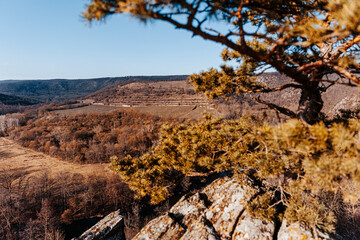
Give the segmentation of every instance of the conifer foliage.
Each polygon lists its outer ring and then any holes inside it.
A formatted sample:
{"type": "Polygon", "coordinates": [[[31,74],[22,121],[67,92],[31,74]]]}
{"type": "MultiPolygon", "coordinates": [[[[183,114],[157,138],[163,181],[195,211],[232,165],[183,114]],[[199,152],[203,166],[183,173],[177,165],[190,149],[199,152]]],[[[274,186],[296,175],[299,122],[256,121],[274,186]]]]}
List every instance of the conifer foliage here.
{"type": "Polygon", "coordinates": [[[161,131],[161,141],[151,154],[147,154],[135,159],[129,157],[122,159],[112,157],[112,168],[141,196],[150,195],[154,203],[164,200],[167,196],[169,186],[176,183],[174,176],[228,172],[232,172],[237,179],[251,185],[261,193],[248,205],[249,210],[258,216],[268,219],[285,218],[290,222],[299,221],[311,227],[321,228],[330,232],[334,229],[335,220],[333,211],[326,200],[339,193],[345,202],[356,203],[360,197],[359,189],[360,185],[360,144],[359,140],[360,128],[360,120],[352,120],[347,124],[334,124],[328,128],[322,123],[309,126],[298,120],[292,120],[274,127],[252,118],[244,118],[237,120],[229,120],[213,119],[209,117],[204,121],[199,123],[176,125],[164,125],[161,131]]]}

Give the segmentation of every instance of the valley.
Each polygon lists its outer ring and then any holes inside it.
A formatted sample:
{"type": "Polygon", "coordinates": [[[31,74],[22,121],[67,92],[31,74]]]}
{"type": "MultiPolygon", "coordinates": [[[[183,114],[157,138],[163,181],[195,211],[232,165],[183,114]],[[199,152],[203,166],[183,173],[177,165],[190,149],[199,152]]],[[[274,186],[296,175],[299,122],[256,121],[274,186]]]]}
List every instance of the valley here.
{"type": "MultiPolygon", "coordinates": [[[[204,185],[204,178],[200,177],[192,182],[188,178],[184,178],[171,188],[168,201],[152,206],[148,197],[136,199],[134,193],[124,181],[109,168],[112,156],[117,156],[120,160],[132,158],[137,159],[153,150],[161,140],[161,129],[163,124],[175,125],[202,122],[205,111],[216,118],[233,119],[249,114],[257,115],[261,121],[276,124],[286,119],[275,111],[267,109],[266,105],[258,103],[247,94],[239,96],[230,96],[228,100],[220,99],[209,100],[201,93],[195,92],[194,87],[181,76],[167,76],[167,79],[155,77],[123,79],[119,82],[107,79],[83,81],[67,83],[61,87],[58,80],[46,83],[46,87],[31,92],[31,88],[37,89],[37,81],[19,88],[18,93],[11,84],[21,84],[15,80],[0,84],[0,91],[12,89],[14,96],[24,96],[6,99],[19,101],[17,105],[0,105],[0,130],[0,134],[7,137],[0,137],[0,178],[3,182],[0,186],[0,209],[7,218],[0,219],[1,228],[0,235],[13,234],[0,239],[32,238],[41,239],[51,233],[50,239],[59,234],[66,239],[76,236],[90,226],[85,224],[81,229],[73,230],[79,222],[103,216],[116,209],[120,209],[126,218],[125,234],[130,239],[151,219],[166,211],[183,194],[189,191],[194,182],[197,189],[204,185]],[[48,217],[54,220],[54,227],[45,231],[38,215],[45,210],[52,213],[48,217]],[[23,99],[35,99],[31,106],[19,105],[23,99]],[[38,104],[40,100],[48,103],[38,104]],[[36,219],[33,223],[28,219],[36,219]],[[15,214],[23,213],[21,217],[15,214]],[[8,224],[7,219],[13,220],[8,224]]],[[[356,109],[360,106],[359,89],[338,85],[334,85],[324,95],[324,113],[329,119],[337,116],[345,109],[356,109]]],[[[280,105],[296,111],[300,95],[299,91],[285,90],[281,92],[270,93],[260,96],[262,100],[280,105]]],[[[274,73],[268,73],[261,76],[259,80],[274,88],[288,82],[287,77],[274,73]]]]}

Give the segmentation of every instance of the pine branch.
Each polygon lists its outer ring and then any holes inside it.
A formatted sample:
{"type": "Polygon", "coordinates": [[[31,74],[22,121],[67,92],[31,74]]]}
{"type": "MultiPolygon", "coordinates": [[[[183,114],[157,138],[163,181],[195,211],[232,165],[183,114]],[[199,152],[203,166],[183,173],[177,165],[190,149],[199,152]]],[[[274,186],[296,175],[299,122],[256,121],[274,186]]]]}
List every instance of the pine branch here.
{"type": "Polygon", "coordinates": [[[269,93],[279,91],[281,91],[288,88],[294,88],[301,89],[302,87],[303,86],[296,84],[292,84],[292,83],[290,84],[286,84],[282,86],[275,88],[260,89],[245,91],[247,93],[269,93]]]}
{"type": "Polygon", "coordinates": [[[281,113],[292,118],[297,118],[297,114],[292,111],[291,110],[284,107],[282,107],[272,103],[270,103],[261,99],[259,98],[261,97],[256,97],[250,96],[252,99],[259,103],[266,105],[268,108],[279,111],[281,113]]]}

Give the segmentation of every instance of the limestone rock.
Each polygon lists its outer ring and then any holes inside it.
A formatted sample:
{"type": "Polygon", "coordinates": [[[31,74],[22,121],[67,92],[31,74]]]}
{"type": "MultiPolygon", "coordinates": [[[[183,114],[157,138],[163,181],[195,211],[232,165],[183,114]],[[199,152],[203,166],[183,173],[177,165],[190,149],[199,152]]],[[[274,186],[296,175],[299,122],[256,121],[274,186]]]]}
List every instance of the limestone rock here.
{"type": "Polygon", "coordinates": [[[167,216],[163,216],[152,221],[133,238],[134,240],[157,239],[159,240],[168,239],[174,240],[179,239],[183,240],[198,239],[216,240],[217,239],[230,239],[234,231],[239,218],[243,212],[247,203],[256,191],[249,187],[243,186],[238,182],[227,178],[223,178],[215,181],[207,187],[200,193],[195,194],[190,197],[185,196],[176,204],[171,208],[167,216]],[[179,231],[174,232],[175,228],[179,231]]]}
{"type": "Polygon", "coordinates": [[[123,216],[120,215],[120,210],[115,211],[109,214],[92,227],[85,232],[79,237],[77,238],[72,239],[74,240],[125,240],[124,229],[124,220],[123,216]]]}
{"type": "Polygon", "coordinates": [[[250,199],[256,192],[255,190],[249,187],[241,185],[239,182],[233,181],[229,181],[225,179],[220,179],[207,187],[204,192],[212,203],[209,207],[205,212],[206,219],[210,221],[218,232],[221,239],[226,239],[230,238],[236,226],[236,222],[244,210],[247,203],[250,199]]]}
{"type": "Polygon", "coordinates": [[[184,240],[191,240],[195,239],[200,240],[219,240],[221,239],[219,235],[216,231],[212,224],[205,217],[201,217],[201,218],[194,221],[194,224],[190,225],[185,234],[179,239],[184,240]]]}
{"type": "Polygon", "coordinates": [[[238,223],[232,236],[232,240],[269,240],[273,239],[275,232],[275,225],[273,222],[263,221],[252,217],[245,211],[240,218],[239,222],[238,223]]]}
{"type": "Polygon", "coordinates": [[[134,239],[144,240],[151,239],[160,239],[164,240],[179,239],[186,231],[185,229],[180,226],[182,225],[177,224],[172,218],[167,215],[165,215],[157,218],[151,221],[138,233],[134,239]]]}
{"type": "Polygon", "coordinates": [[[278,240],[301,239],[328,240],[333,239],[337,239],[339,238],[334,238],[324,233],[322,233],[318,231],[317,232],[313,234],[313,233],[305,229],[298,223],[288,224],[286,220],[284,220],[279,231],[278,236],[278,240]]]}
{"type": "Polygon", "coordinates": [[[246,211],[246,206],[250,199],[256,195],[257,191],[234,180],[227,178],[223,178],[215,181],[208,186],[200,193],[195,194],[192,196],[186,196],[179,200],[170,210],[167,214],[151,221],[132,239],[135,240],[194,240],[220,240],[224,239],[231,240],[267,240],[276,239],[280,240],[297,239],[334,239],[327,235],[318,233],[314,236],[311,232],[301,228],[299,224],[288,225],[285,220],[281,225],[276,226],[273,222],[264,221],[253,217],[246,211]]]}
{"type": "MultiPolygon", "coordinates": [[[[316,239],[320,240],[331,239],[339,239],[320,232],[312,232],[305,229],[298,223],[292,224],[288,224],[285,220],[281,223],[277,223],[261,220],[253,217],[247,212],[246,207],[251,198],[255,197],[258,192],[250,187],[228,178],[221,178],[213,182],[202,191],[191,196],[184,196],[170,209],[168,213],[149,222],[132,240],[220,240],[224,239],[229,240],[269,240],[273,239],[284,240],[316,239]]],[[[107,240],[124,239],[123,228],[123,219],[118,210],[105,218],[78,238],[78,240],[102,239],[107,240]]]]}

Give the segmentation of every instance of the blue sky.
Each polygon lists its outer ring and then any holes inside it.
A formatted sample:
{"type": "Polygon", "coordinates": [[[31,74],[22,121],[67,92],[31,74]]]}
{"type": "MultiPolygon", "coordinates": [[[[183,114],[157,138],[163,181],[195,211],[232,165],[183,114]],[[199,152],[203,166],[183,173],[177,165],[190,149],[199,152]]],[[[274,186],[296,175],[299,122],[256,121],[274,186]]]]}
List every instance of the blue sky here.
{"type": "Polygon", "coordinates": [[[96,23],[89,26],[80,16],[88,1],[80,0],[0,0],[0,80],[11,79],[87,78],[110,76],[186,74],[198,72],[221,64],[220,54],[222,49],[220,45],[204,40],[198,37],[192,38],[191,33],[183,30],[177,30],[169,24],[160,22],[154,22],[146,25],[126,15],[117,15],[110,18],[104,23],[96,23]]]}

